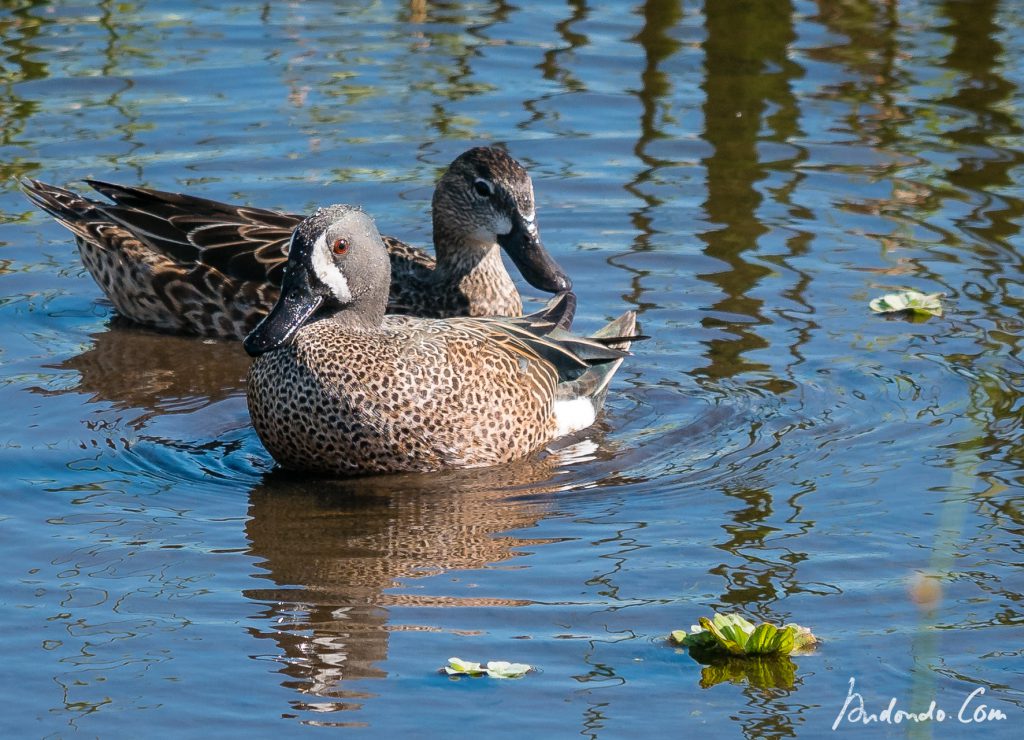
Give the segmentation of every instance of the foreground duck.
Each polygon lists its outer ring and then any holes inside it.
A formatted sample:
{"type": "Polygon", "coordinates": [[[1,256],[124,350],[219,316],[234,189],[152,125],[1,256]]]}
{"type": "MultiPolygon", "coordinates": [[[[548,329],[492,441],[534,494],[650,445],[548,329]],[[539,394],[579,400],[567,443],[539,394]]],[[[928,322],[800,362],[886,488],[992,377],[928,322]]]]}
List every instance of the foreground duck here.
{"type": "MultiPolygon", "coordinates": [[[[75,234],[84,265],[120,314],[140,324],[165,331],[242,340],[277,301],[287,255],[288,239],[303,216],[217,202],[192,196],[88,180],[89,184],[113,203],[94,201],[62,188],[26,178],[21,184],[29,198],[75,234]]],[[[500,259],[503,248],[533,287],[551,293],[570,289],[570,280],[545,250],[537,229],[532,183],[526,170],[503,150],[482,146],[459,155],[439,181],[433,197],[433,233],[435,258],[394,238],[382,237],[390,255],[392,280],[388,311],[430,317],[499,315],[516,317],[522,313],[521,297],[500,259]]]]}
{"type": "Polygon", "coordinates": [[[523,457],[554,439],[592,424],[610,381],[634,337],[635,312],[628,312],[590,338],[579,337],[557,327],[574,302],[570,294],[560,294],[542,312],[519,318],[472,318],[428,319],[386,314],[390,260],[371,217],[352,206],[334,206],[317,211],[294,230],[280,300],[244,342],[245,350],[256,358],[249,373],[247,393],[252,424],[271,455],[285,468],[331,474],[418,471],[497,464],[523,457]]]}

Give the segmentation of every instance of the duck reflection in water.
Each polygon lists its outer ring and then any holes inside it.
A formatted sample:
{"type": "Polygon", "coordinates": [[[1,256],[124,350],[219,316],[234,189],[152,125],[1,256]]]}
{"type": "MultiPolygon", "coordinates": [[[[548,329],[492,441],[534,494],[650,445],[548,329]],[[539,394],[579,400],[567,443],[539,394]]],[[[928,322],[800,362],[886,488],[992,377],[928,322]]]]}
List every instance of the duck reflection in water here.
{"type": "Polygon", "coordinates": [[[109,329],[91,335],[92,344],[84,351],[47,368],[77,372],[79,381],[67,391],[89,393],[94,401],[108,401],[120,409],[136,408],[144,411],[143,419],[162,414],[194,411],[231,397],[244,398],[246,376],[250,361],[237,342],[222,340],[205,340],[152,332],[119,317],[113,317],[109,329]]]}
{"type": "Polygon", "coordinates": [[[502,535],[506,532],[534,527],[549,512],[546,496],[566,486],[558,475],[560,458],[555,456],[479,470],[326,481],[295,478],[279,472],[270,474],[251,493],[246,533],[267,585],[243,591],[246,597],[265,606],[249,630],[254,638],[273,641],[277,649],[261,649],[262,657],[282,661],[283,685],[305,696],[292,702],[295,711],[334,712],[361,707],[359,700],[373,695],[350,682],[387,676],[379,665],[388,658],[389,633],[396,630],[439,629],[433,625],[395,624],[389,610],[404,607],[517,607],[532,603],[523,599],[438,597],[403,586],[407,581],[453,571],[485,568],[521,555],[515,548],[545,544],[547,540],[502,535]]]}

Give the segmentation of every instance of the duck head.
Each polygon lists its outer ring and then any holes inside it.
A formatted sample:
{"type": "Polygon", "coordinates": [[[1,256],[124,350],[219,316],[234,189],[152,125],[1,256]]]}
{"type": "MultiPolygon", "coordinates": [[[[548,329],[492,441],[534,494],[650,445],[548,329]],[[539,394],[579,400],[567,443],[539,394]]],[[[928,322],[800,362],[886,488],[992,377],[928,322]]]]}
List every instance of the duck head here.
{"type": "Polygon", "coordinates": [[[390,263],[385,246],[371,217],[356,206],[334,205],[318,210],[299,224],[292,235],[279,299],[273,308],[245,339],[244,348],[249,355],[256,356],[289,344],[299,329],[310,321],[331,316],[343,315],[355,325],[379,326],[385,313],[390,282],[390,263]]]}
{"type": "Polygon", "coordinates": [[[455,159],[439,181],[433,199],[434,242],[440,264],[446,259],[459,259],[457,252],[471,250],[477,245],[487,248],[496,243],[507,253],[527,281],[535,288],[548,292],[561,292],[571,289],[571,280],[544,248],[537,225],[532,181],[525,169],[503,150],[493,147],[478,147],[467,151],[455,159]]]}

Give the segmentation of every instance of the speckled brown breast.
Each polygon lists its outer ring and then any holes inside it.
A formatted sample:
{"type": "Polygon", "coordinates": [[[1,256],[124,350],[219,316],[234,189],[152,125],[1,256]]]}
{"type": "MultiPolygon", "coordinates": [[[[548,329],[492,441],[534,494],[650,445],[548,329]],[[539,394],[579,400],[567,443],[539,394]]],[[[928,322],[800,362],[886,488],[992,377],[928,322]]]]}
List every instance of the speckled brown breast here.
{"type": "Polygon", "coordinates": [[[425,470],[498,464],[520,458],[541,447],[556,435],[552,411],[557,371],[511,335],[496,335],[482,322],[466,319],[427,321],[389,315],[380,330],[360,333],[327,319],[304,327],[290,346],[258,357],[250,370],[248,396],[252,423],[268,451],[284,467],[299,470],[344,474],[425,470]]]}

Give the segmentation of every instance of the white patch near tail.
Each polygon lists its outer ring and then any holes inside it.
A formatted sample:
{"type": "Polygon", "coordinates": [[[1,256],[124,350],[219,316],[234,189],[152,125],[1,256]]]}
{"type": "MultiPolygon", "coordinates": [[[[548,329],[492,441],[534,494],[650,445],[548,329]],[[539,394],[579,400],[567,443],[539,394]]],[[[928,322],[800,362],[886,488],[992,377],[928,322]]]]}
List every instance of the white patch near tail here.
{"type": "Polygon", "coordinates": [[[553,410],[557,426],[557,436],[567,435],[590,426],[596,420],[596,410],[590,398],[576,398],[565,400],[558,400],[554,402],[553,410]]]}

